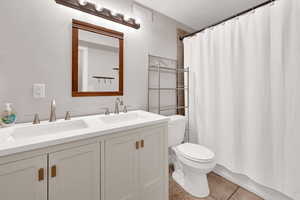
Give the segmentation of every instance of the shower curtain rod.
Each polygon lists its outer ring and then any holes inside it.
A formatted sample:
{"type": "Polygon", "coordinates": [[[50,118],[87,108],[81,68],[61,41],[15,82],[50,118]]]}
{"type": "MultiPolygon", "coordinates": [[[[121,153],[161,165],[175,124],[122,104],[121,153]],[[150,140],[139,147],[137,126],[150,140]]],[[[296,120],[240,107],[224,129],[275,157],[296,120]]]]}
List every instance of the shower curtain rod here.
{"type": "Polygon", "coordinates": [[[185,35],[181,37],[180,36],[180,40],[183,40],[184,38],[191,37],[207,29],[218,25],[223,23],[227,21],[235,18],[251,11],[264,6],[274,2],[277,0],[269,0],[256,6],[246,10],[237,14],[227,18],[223,20],[212,25],[206,27],[202,29],[189,34],[185,35]]]}

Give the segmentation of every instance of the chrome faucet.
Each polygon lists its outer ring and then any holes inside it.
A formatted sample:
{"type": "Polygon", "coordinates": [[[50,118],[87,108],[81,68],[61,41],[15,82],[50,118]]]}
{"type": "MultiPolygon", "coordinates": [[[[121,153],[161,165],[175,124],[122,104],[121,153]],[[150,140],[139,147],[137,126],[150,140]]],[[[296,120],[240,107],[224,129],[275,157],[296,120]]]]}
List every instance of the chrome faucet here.
{"type": "Polygon", "coordinates": [[[37,112],[34,116],[33,124],[40,124],[39,114],[38,116],[37,112]]]}
{"type": "Polygon", "coordinates": [[[123,106],[124,103],[122,102],[124,101],[119,98],[117,98],[115,102],[115,112],[113,113],[118,114],[120,113],[119,109],[120,111],[119,106],[123,106]]]}
{"type": "Polygon", "coordinates": [[[56,120],[56,103],[54,98],[51,102],[51,106],[50,117],[49,122],[55,122],[56,120]]]}

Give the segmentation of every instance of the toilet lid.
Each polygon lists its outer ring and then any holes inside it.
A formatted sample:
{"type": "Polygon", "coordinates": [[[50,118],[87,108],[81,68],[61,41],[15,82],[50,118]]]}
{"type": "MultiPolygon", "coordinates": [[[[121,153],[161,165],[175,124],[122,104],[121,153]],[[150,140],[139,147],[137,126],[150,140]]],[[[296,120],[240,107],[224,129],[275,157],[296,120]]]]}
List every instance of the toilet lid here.
{"type": "Polygon", "coordinates": [[[193,161],[204,162],[208,162],[213,160],[215,156],[215,155],[212,151],[205,147],[197,144],[185,143],[186,144],[182,144],[177,147],[178,150],[184,157],[193,161]]]}

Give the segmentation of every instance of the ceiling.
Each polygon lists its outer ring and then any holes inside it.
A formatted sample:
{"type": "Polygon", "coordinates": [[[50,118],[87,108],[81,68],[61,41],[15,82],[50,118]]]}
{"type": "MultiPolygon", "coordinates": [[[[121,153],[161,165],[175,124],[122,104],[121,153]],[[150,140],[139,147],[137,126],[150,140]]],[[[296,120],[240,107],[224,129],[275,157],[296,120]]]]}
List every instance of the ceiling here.
{"type": "Polygon", "coordinates": [[[157,11],[178,21],[196,30],[200,29],[224,19],[240,12],[246,10],[259,4],[268,1],[266,0],[134,0],[138,3],[157,11]]]}

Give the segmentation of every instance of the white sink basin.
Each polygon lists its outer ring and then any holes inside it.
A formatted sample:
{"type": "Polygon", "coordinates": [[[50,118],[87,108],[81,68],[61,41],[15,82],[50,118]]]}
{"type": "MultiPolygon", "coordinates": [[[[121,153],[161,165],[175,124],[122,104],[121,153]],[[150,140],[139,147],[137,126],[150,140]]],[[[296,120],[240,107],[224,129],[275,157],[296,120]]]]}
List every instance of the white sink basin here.
{"type": "Polygon", "coordinates": [[[1,144],[9,142],[13,142],[14,140],[9,134],[5,134],[1,133],[0,136],[0,144],[1,144]]]}
{"type": "Polygon", "coordinates": [[[76,120],[72,121],[60,122],[51,123],[43,125],[31,125],[33,126],[15,128],[12,132],[11,135],[15,140],[26,139],[27,139],[40,136],[58,134],[64,132],[79,130],[83,129],[88,128],[88,125],[82,120],[76,120]]]}
{"type": "Polygon", "coordinates": [[[108,124],[116,124],[129,122],[133,122],[139,120],[145,119],[145,117],[136,112],[133,112],[129,113],[122,113],[117,115],[117,114],[105,116],[100,117],[100,119],[103,123],[108,124]]]}

